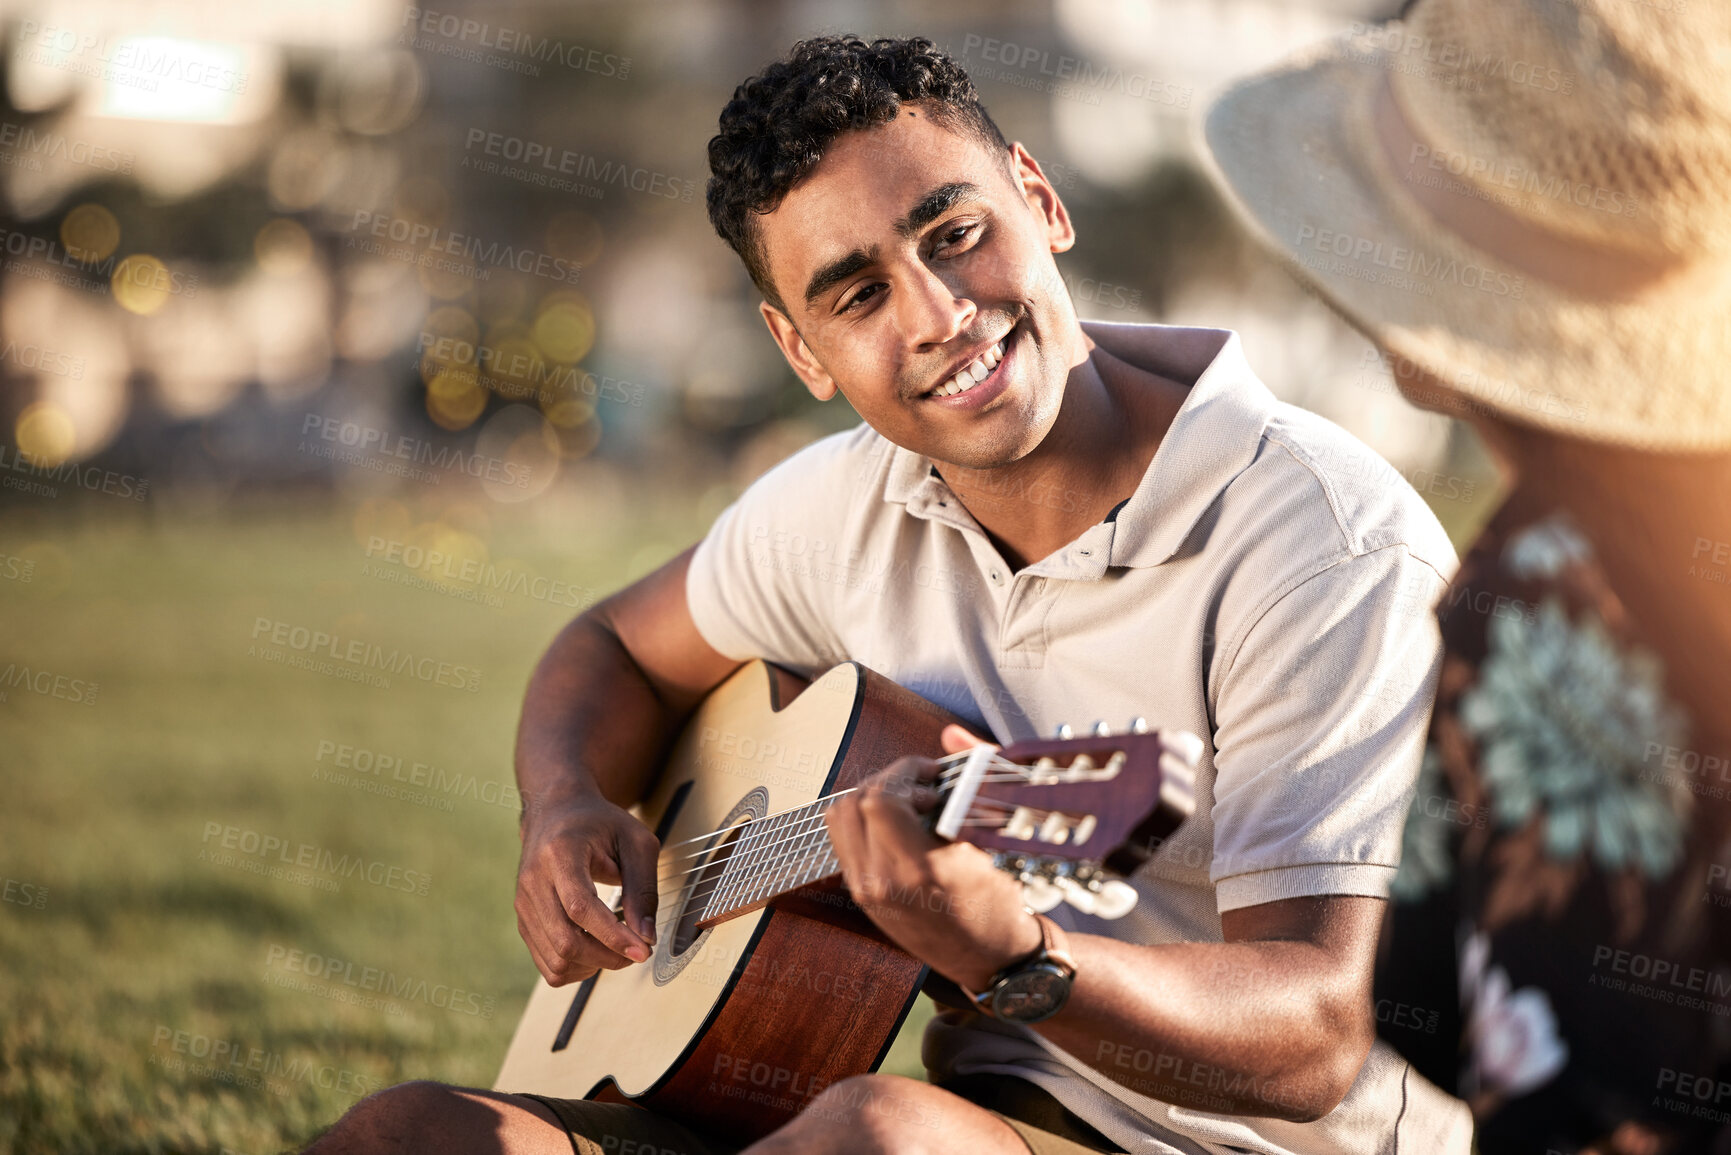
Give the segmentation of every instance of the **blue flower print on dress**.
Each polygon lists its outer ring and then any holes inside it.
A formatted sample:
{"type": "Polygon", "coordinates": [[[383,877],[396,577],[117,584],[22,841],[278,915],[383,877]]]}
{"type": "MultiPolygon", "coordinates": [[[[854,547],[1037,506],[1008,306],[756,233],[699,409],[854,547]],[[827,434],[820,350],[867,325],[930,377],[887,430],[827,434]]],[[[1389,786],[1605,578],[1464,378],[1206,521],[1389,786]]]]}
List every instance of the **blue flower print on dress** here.
{"type": "Polygon", "coordinates": [[[1689,798],[1643,771],[1648,744],[1683,745],[1687,734],[1684,715],[1663,693],[1659,661],[1641,650],[1621,651],[1595,614],[1574,625],[1557,597],[1547,594],[1531,623],[1521,616],[1496,617],[1488,623],[1489,652],[1480,667],[1478,682],[1460,699],[1459,720],[1481,745],[1480,766],[1499,828],[1520,827],[1542,812],[1545,853],[1567,861],[1586,853],[1606,871],[1635,868],[1649,878],[1661,878],[1677,864],[1683,849],[1682,814],[1689,798]]]}

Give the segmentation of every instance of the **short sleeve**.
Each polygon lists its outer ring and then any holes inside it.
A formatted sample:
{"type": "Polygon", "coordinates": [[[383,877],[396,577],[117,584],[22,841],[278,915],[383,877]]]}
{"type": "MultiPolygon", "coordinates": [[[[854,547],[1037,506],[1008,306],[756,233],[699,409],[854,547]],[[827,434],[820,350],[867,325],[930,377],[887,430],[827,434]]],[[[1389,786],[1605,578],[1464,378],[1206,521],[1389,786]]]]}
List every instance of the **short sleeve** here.
{"type": "Polygon", "coordinates": [[[688,606],[699,632],[716,651],[736,660],[767,659],[809,676],[845,660],[832,621],[838,602],[828,587],[836,530],[849,521],[849,506],[859,486],[840,483],[849,476],[853,434],[839,434],[809,446],[769,471],[720,515],[695,551],[686,577],[688,606]]]}
{"type": "Polygon", "coordinates": [[[1398,544],[1343,559],[1280,594],[1247,630],[1231,656],[1217,696],[1212,819],[1215,843],[1211,872],[1220,912],[1294,897],[1333,894],[1385,897],[1399,865],[1402,829],[1417,777],[1442,659],[1442,643],[1433,608],[1446,579],[1398,544]]]}

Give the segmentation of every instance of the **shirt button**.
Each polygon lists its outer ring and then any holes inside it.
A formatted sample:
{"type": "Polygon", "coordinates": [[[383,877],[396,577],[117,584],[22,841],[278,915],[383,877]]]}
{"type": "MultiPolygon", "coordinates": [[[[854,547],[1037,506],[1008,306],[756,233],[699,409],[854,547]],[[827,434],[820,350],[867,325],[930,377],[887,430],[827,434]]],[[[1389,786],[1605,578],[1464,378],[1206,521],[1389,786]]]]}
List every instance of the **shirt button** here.
{"type": "Polygon", "coordinates": [[[994,569],[990,571],[989,576],[994,585],[1002,585],[1004,580],[1001,571],[994,569]]]}
{"type": "Polygon", "coordinates": [[[1077,551],[1079,556],[1086,557],[1091,556],[1091,550],[1087,549],[1081,549],[1077,551]]]}

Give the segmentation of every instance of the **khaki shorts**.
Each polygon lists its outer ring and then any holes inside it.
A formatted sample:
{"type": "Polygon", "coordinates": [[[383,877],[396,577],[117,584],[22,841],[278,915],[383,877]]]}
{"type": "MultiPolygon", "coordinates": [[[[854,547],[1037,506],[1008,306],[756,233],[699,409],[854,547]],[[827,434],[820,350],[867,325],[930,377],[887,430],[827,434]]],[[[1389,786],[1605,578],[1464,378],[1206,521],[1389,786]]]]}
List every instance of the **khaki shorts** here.
{"type": "MultiPolygon", "coordinates": [[[[576,1155],[720,1155],[735,1155],[734,1145],[701,1135],[672,1120],[632,1105],[555,1098],[523,1094],[550,1109],[566,1129],[576,1155]]],[[[952,1078],[939,1085],[995,1113],[1022,1137],[1032,1155],[1089,1155],[1122,1150],[1036,1085],[1011,1076],[982,1074],[952,1078]]]]}

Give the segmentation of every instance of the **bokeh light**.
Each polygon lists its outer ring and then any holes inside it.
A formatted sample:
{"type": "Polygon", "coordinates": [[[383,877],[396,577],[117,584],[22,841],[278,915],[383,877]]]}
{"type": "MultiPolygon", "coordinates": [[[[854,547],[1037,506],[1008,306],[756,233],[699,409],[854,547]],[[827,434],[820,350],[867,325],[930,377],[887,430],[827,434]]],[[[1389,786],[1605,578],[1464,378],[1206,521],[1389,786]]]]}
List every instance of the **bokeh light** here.
{"type": "Polygon", "coordinates": [[[443,428],[454,431],[468,428],[480,415],[487,405],[487,393],[477,385],[474,372],[461,369],[439,371],[427,384],[426,407],[429,416],[443,428]]]}
{"type": "Polygon", "coordinates": [[[538,311],[532,334],[536,346],[553,362],[571,363],[581,360],[592,348],[596,335],[594,315],[586,297],[573,290],[560,290],[547,295],[538,311]]]}
{"type": "Polygon", "coordinates": [[[159,311],[169,298],[173,284],[173,279],[166,265],[158,258],[145,254],[136,254],[127,257],[118,263],[111,277],[112,292],[117,303],[130,312],[141,315],[149,315],[159,311]]]}
{"type": "Polygon", "coordinates": [[[297,272],[305,268],[312,258],[313,246],[310,235],[301,223],[289,218],[276,218],[261,227],[254,238],[254,253],[260,268],[270,273],[283,274],[297,272]]]}
{"type": "Polygon", "coordinates": [[[29,405],[20,414],[15,425],[15,438],[20,454],[33,463],[45,467],[59,466],[71,456],[76,445],[76,428],[70,416],[52,403],[40,401],[29,405]]]}
{"type": "Polygon", "coordinates": [[[418,60],[408,51],[387,48],[361,50],[335,57],[325,72],[320,96],[326,110],[343,128],[365,135],[376,136],[396,132],[412,121],[421,107],[425,89],[425,76],[418,60]]]}
{"type": "Polygon", "coordinates": [[[117,247],[121,238],[120,224],[110,210],[100,204],[86,203],[73,208],[61,223],[60,236],[69,256],[84,262],[97,262],[106,259],[117,247]]]}

